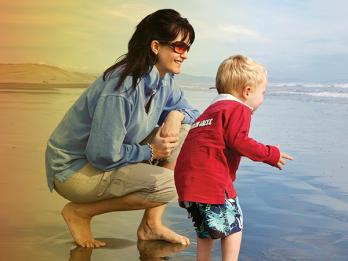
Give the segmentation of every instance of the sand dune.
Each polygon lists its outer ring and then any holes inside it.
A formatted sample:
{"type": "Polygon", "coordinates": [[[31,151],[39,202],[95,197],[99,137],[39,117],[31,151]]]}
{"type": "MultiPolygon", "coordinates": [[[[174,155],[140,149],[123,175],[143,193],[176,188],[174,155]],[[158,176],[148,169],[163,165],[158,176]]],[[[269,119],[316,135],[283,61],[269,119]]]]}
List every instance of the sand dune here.
{"type": "Polygon", "coordinates": [[[23,64],[0,64],[0,82],[3,83],[89,83],[95,80],[97,78],[93,75],[83,73],[75,72],[68,71],[58,67],[44,64],[25,63],[23,64]]]}

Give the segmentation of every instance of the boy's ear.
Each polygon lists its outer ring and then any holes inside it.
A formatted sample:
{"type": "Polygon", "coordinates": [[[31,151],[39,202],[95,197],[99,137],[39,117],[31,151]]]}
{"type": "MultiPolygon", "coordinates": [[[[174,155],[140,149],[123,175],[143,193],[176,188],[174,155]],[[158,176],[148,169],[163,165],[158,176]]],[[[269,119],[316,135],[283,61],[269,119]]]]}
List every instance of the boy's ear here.
{"type": "Polygon", "coordinates": [[[151,49],[154,53],[156,55],[158,54],[160,46],[158,41],[157,40],[153,40],[150,45],[151,49]]]}
{"type": "Polygon", "coordinates": [[[248,98],[251,91],[251,87],[250,86],[246,86],[243,88],[242,95],[244,99],[247,99],[248,98]]]}

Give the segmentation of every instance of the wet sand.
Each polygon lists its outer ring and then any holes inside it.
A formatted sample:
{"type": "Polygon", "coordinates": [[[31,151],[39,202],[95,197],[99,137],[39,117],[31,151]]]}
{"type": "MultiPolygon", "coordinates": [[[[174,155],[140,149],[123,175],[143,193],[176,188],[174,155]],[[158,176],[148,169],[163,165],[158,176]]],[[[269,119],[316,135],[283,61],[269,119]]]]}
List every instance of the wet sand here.
{"type": "MultiPolygon", "coordinates": [[[[296,160],[288,165],[282,173],[270,167],[246,160],[242,161],[236,185],[245,218],[244,223],[245,227],[240,260],[348,260],[348,181],[345,164],[347,156],[348,141],[346,135],[348,128],[346,120],[348,115],[347,104],[325,104],[291,100],[283,97],[269,97],[254,119],[251,132],[253,137],[258,138],[266,143],[279,142],[284,150],[295,156],[296,160]]],[[[2,171],[0,178],[1,189],[0,193],[0,230],[2,236],[0,240],[0,260],[73,260],[77,261],[96,260],[165,260],[168,256],[173,260],[195,260],[195,237],[190,220],[186,219],[186,213],[175,204],[170,204],[165,214],[165,223],[178,232],[190,237],[192,244],[186,249],[163,242],[137,242],[136,229],[142,215],[142,211],[110,213],[96,217],[93,221],[92,227],[95,237],[106,240],[108,247],[92,250],[76,247],[59,212],[67,201],[56,194],[48,191],[44,169],[44,151],[48,137],[71,104],[83,90],[83,88],[66,88],[69,86],[31,85],[0,85],[0,164],[2,171]]],[[[216,92],[195,91],[186,93],[193,104],[200,104],[202,110],[210,101],[216,92]]],[[[216,243],[213,260],[220,260],[219,247],[216,243]]]]}

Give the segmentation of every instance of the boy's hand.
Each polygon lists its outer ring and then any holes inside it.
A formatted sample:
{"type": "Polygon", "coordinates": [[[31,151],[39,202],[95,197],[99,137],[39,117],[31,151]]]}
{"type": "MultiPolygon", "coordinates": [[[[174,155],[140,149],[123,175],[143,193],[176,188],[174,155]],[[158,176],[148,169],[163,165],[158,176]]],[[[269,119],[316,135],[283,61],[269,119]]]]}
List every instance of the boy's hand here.
{"type": "MultiPolygon", "coordinates": [[[[280,156],[279,160],[277,164],[277,168],[281,171],[286,162],[286,160],[291,160],[295,159],[291,156],[287,154],[280,151],[280,156]]],[[[279,144],[278,144],[275,146],[279,149],[280,148],[279,144]]]]}
{"type": "Polygon", "coordinates": [[[277,168],[280,170],[282,170],[282,169],[286,162],[286,158],[288,160],[293,160],[293,157],[284,153],[280,152],[280,156],[279,160],[277,164],[277,168]]]}

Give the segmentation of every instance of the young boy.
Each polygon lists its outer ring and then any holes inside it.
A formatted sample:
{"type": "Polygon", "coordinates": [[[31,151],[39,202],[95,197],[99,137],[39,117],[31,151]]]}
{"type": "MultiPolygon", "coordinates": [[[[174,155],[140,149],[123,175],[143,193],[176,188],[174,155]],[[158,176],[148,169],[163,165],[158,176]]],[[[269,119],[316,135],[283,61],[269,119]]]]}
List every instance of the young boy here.
{"type": "Polygon", "coordinates": [[[219,67],[216,77],[216,87],[219,94],[212,103],[195,122],[192,126],[184,143],[176,163],[175,172],[175,182],[179,198],[180,206],[186,208],[193,221],[197,234],[197,260],[210,260],[214,239],[221,239],[222,260],[237,260],[241,242],[243,223],[243,216],[233,184],[236,178],[236,173],[242,155],[256,161],[260,161],[281,169],[287,158],[291,161],[292,157],[279,151],[278,146],[264,145],[248,137],[251,115],[263,102],[267,81],[267,72],[263,66],[242,55],[237,55],[224,60],[219,67]]]}

